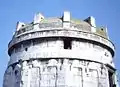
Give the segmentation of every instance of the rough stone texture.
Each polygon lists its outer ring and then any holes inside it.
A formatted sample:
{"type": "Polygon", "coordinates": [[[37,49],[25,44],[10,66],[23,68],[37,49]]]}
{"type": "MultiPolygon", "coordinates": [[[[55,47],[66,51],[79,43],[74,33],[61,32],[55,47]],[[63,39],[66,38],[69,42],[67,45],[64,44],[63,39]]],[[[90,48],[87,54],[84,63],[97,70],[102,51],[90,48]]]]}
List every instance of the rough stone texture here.
{"type": "Polygon", "coordinates": [[[108,87],[108,80],[107,70],[105,66],[103,70],[101,70],[101,66],[103,65],[97,63],[86,61],[79,60],[61,59],[51,59],[47,60],[36,60],[24,61],[20,64],[17,64],[13,66],[15,67],[12,71],[11,68],[13,67],[9,67],[6,72],[5,74],[4,87],[66,87],[64,86],[71,87],[98,87],[99,84],[101,84],[103,85],[99,87],[108,87]],[[14,78],[11,78],[12,77],[14,78]],[[5,82],[6,81],[8,82],[5,82]],[[11,82],[12,81],[14,82],[11,82]]]}
{"type": "Polygon", "coordinates": [[[13,37],[9,44],[8,53],[10,57],[10,62],[9,60],[8,66],[4,74],[3,87],[113,87],[113,83],[114,84],[118,87],[117,82],[115,78],[115,67],[113,62],[114,52],[114,46],[110,40],[101,36],[96,34],[91,30],[93,26],[90,25],[89,22],[93,25],[95,25],[95,19],[88,22],[82,21],[81,23],[80,21],[76,22],[72,20],[70,20],[70,15],[69,13],[64,13],[63,18],[49,18],[46,20],[41,14],[35,15],[34,22],[33,22],[29,24],[24,24],[24,26],[20,25],[17,29],[14,36],[13,37]],[[69,17],[67,18],[66,19],[67,14],[69,17]]]}

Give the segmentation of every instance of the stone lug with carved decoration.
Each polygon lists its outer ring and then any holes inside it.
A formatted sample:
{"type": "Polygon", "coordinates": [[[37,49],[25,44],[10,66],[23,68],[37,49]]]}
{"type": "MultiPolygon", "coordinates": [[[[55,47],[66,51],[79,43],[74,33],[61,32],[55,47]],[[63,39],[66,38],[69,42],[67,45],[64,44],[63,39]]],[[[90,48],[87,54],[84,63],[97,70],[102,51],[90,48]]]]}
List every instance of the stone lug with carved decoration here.
{"type": "Polygon", "coordinates": [[[113,61],[115,50],[114,44],[110,41],[107,31],[107,27],[98,27],[96,26],[94,17],[91,16],[84,20],[81,20],[75,19],[70,16],[70,12],[66,11],[65,11],[62,17],[53,17],[47,18],[43,16],[43,15],[39,13],[34,16],[34,18],[33,22],[29,23],[27,23],[17,22],[16,30],[8,46],[8,53],[10,57],[9,63],[4,75],[3,87],[118,87],[116,75],[116,70],[113,61]]]}

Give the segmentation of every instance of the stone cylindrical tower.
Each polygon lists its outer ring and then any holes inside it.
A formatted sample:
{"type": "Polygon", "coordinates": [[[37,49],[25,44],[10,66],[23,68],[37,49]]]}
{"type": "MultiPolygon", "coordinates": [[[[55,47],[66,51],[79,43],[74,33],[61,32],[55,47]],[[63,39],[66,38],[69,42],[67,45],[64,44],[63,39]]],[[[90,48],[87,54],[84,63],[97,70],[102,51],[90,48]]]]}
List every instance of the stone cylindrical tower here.
{"type": "Polygon", "coordinates": [[[35,15],[34,20],[33,22],[27,24],[20,22],[18,22],[16,27],[16,31],[13,37],[8,46],[8,53],[10,57],[10,62],[9,60],[8,66],[5,72],[4,77],[3,87],[118,87],[117,85],[116,74],[116,70],[113,62],[113,58],[115,53],[115,49],[114,45],[109,39],[107,32],[107,28],[101,27],[96,27],[95,20],[93,17],[88,17],[87,19],[83,20],[78,20],[71,17],[69,12],[64,12],[63,16],[62,17],[58,17],[44,18],[44,16],[39,13],[35,15]]]}

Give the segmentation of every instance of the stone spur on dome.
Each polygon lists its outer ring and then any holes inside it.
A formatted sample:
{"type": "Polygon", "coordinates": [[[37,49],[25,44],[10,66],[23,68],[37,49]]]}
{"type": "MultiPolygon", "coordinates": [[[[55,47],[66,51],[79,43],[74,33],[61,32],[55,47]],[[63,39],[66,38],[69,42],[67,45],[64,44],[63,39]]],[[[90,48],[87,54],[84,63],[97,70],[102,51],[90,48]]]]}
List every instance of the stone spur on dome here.
{"type": "Polygon", "coordinates": [[[28,31],[38,29],[38,30],[42,28],[46,28],[44,27],[49,28],[49,27],[56,28],[65,28],[76,29],[80,31],[90,32],[96,34],[97,34],[105,38],[108,38],[107,30],[106,29],[108,28],[102,27],[96,27],[94,16],[93,18],[92,16],[87,18],[88,19],[83,20],[75,19],[70,17],[70,12],[66,12],[68,11],[64,12],[63,16],[61,17],[56,17],[46,18],[41,14],[39,13],[35,14],[34,19],[34,21],[33,22],[29,24],[25,24],[21,22],[18,22],[17,24],[17,28],[16,28],[18,32],[15,32],[19,34],[20,32],[20,34],[28,31]]]}

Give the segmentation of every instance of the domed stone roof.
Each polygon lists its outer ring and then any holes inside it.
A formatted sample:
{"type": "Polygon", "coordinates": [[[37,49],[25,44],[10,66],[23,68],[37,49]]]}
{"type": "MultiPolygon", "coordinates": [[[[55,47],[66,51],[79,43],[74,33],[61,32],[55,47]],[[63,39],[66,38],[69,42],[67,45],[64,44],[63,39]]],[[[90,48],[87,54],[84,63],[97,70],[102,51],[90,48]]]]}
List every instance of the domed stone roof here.
{"type": "Polygon", "coordinates": [[[49,29],[53,28],[54,30],[54,28],[58,29],[58,28],[60,29],[65,28],[73,30],[72,29],[74,30],[86,32],[97,34],[103,37],[107,38],[107,35],[106,28],[100,27],[96,27],[95,22],[95,21],[94,17],[88,17],[88,18],[84,20],[74,19],[76,18],[71,18],[69,12],[65,13],[64,14],[62,17],[52,17],[46,18],[42,15],[40,13],[35,15],[34,20],[32,23],[25,24],[21,22],[20,21],[17,25],[17,27],[16,31],[17,29],[17,34],[19,34],[24,33],[24,32],[33,30],[33,32],[36,28],[33,26],[38,25],[37,30],[41,29],[44,30],[48,29],[49,27],[49,29]],[[65,26],[67,27],[64,27],[65,26]]]}
{"type": "MultiPolygon", "coordinates": [[[[54,27],[52,28],[57,27],[62,27],[63,23],[62,25],[63,21],[62,18],[52,17],[50,18],[46,18],[42,20],[41,20],[40,24],[40,28],[45,27],[54,27]]],[[[82,31],[86,31],[90,32],[91,30],[91,25],[85,21],[82,20],[72,19],[70,21],[70,26],[71,28],[75,28],[82,31]]]]}

